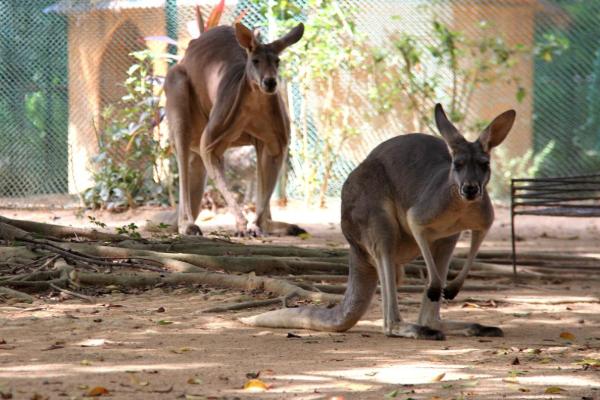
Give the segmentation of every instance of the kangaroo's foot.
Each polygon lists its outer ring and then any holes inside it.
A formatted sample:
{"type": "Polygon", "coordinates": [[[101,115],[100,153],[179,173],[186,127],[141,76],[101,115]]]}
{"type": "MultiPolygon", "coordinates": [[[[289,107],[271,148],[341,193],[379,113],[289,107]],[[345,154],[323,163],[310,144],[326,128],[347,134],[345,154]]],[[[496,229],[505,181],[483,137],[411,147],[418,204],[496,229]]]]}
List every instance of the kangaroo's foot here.
{"type": "MultiPolygon", "coordinates": [[[[253,224],[249,224],[245,231],[239,233],[239,236],[248,237],[255,237],[255,238],[264,236],[263,231],[256,224],[252,223],[253,224]]],[[[236,232],[236,235],[238,235],[238,232],[236,232]]]]}
{"type": "Polygon", "coordinates": [[[444,332],[424,326],[402,322],[396,322],[388,327],[384,327],[384,335],[391,337],[399,337],[429,340],[445,340],[444,332]]]}
{"type": "Polygon", "coordinates": [[[264,223],[256,222],[262,233],[275,236],[298,236],[302,234],[306,234],[308,232],[297,225],[278,221],[270,220],[264,223]]]}
{"type": "Polygon", "coordinates": [[[201,230],[196,224],[192,223],[185,223],[181,225],[180,225],[178,230],[181,235],[196,236],[202,236],[203,234],[201,230]]]}
{"type": "Polygon", "coordinates": [[[493,326],[486,326],[474,323],[467,328],[466,332],[466,336],[487,337],[503,337],[504,334],[501,328],[493,326]]]}
{"type": "Polygon", "coordinates": [[[498,327],[481,325],[482,324],[474,323],[442,320],[437,324],[429,325],[435,328],[439,329],[446,333],[455,333],[470,337],[474,336],[477,337],[503,337],[504,335],[502,329],[498,327]]]}

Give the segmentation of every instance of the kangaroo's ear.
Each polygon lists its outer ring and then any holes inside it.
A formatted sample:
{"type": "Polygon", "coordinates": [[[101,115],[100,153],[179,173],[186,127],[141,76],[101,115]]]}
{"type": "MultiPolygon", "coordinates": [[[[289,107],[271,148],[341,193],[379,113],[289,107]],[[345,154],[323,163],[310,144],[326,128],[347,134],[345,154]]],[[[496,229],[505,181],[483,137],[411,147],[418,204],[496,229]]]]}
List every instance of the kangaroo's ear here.
{"type": "Polygon", "coordinates": [[[238,42],[240,46],[251,52],[255,50],[257,45],[257,41],[252,31],[239,22],[235,24],[235,34],[238,42]]]}
{"type": "Polygon", "coordinates": [[[465,141],[464,137],[460,133],[457,129],[447,117],[445,113],[441,104],[437,103],[435,107],[435,119],[437,127],[444,140],[445,140],[452,149],[456,145],[461,143],[465,141]]]}
{"type": "Polygon", "coordinates": [[[481,144],[485,152],[489,152],[492,148],[497,146],[502,143],[508,134],[512,127],[516,117],[516,112],[513,110],[508,110],[495,118],[484,130],[480,135],[478,140],[481,144]]]}
{"type": "Polygon", "coordinates": [[[284,36],[281,38],[276,40],[269,44],[269,45],[275,52],[280,53],[286,48],[291,45],[297,42],[302,38],[304,31],[304,24],[300,23],[284,36]]]}

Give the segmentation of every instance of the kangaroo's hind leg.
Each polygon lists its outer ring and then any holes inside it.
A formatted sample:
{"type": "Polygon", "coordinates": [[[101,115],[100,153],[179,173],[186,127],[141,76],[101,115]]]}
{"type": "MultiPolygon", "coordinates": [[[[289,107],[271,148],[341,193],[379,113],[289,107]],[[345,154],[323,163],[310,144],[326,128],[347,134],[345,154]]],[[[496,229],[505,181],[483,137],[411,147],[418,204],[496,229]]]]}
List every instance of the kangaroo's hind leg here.
{"type": "Polygon", "coordinates": [[[201,159],[197,153],[192,152],[192,146],[199,147],[201,131],[206,122],[204,117],[198,113],[193,112],[193,97],[190,92],[190,86],[186,71],[176,66],[169,71],[165,85],[167,97],[166,107],[169,126],[170,136],[176,151],[179,173],[179,204],[177,214],[177,222],[179,233],[189,235],[201,235],[202,233],[199,227],[195,224],[195,220],[198,215],[206,177],[205,169],[201,159]]]}
{"type": "Polygon", "coordinates": [[[393,337],[402,337],[419,339],[440,340],[444,339],[443,333],[435,329],[402,321],[398,308],[397,293],[397,266],[393,261],[393,250],[397,244],[394,235],[389,234],[396,231],[396,228],[388,215],[381,213],[382,214],[371,217],[369,222],[370,241],[371,242],[370,251],[374,259],[381,286],[382,303],[384,324],[383,329],[385,335],[393,337]]]}
{"type": "MultiPolygon", "coordinates": [[[[418,322],[420,324],[434,329],[438,329],[446,333],[461,333],[467,336],[481,336],[498,337],[503,336],[503,331],[499,328],[491,326],[484,326],[477,323],[447,320],[441,319],[440,312],[440,301],[431,301],[425,292],[423,296],[418,322]]],[[[432,252],[439,275],[445,283],[452,254],[458,240],[459,234],[436,241],[433,246],[432,252]]]]}
{"type": "Polygon", "coordinates": [[[257,156],[257,170],[258,180],[257,203],[257,214],[255,223],[262,232],[266,234],[279,234],[296,236],[306,232],[305,230],[296,225],[272,220],[270,208],[270,200],[278,179],[279,174],[287,152],[287,148],[282,148],[278,154],[270,154],[269,150],[263,142],[256,140],[255,145],[257,156]]]}

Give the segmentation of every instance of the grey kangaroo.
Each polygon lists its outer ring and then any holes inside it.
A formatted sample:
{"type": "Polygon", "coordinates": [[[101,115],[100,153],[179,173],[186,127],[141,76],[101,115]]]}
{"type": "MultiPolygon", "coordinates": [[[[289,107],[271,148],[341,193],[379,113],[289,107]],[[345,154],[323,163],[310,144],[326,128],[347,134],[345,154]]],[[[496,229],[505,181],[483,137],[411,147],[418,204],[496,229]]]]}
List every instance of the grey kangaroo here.
{"type": "Polygon", "coordinates": [[[165,84],[167,114],[171,139],[174,144],[179,168],[179,205],[177,213],[177,224],[179,233],[190,235],[202,235],[201,229],[194,223],[198,215],[208,172],[236,218],[236,234],[299,234],[305,232],[298,226],[272,220],[269,202],[287,152],[290,132],[290,125],[286,107],[278,87],[279,54],[287,47],[299,41],[303,35],[304,27],[301,23],[283,37],[268,44],[261,44],[257,35],[238,22],[234,27],[220,26],[209,30],[196,39],[192,40],[181,62],[169,70],[165,84]],[[255,223],[250,227],[225,179],[223,155],[228,147],[254,145],[257,153],[258,186],[257,191],[257,217],[255,223]]]}
{"type": "Polygon", "coordinates": [[[467,141],[447,118],[441,105],[435,106],[435,120],[443,140],[430,135],[416,133],[395,137],[379,145],[349,176],[342,189],[342,231],[350,245],[349,274],[347,289],[341,303],[330,309],[311,307],[287,308],[241,319],[244,323],[255,326],[299,328],[329,331],[344,331],[354,326],[368,308],[379,278],[383,302],[384,334],[388,336],[443,340],[447,331],[473,336],[503,336],[500,328],[465,322],[442,320],[440,316],[440,298],[453,299],[461,289],[477,252],[494,218],[494,212],[486,188],[490,175],[490,151],[504,140],[513,124],[516,114],[513,110],[507,111],[495,118],[474,143],[467,141]],[[423,297],[417,325],[402,321],[398,310],[396,278],[397,267],[409,262],[421,254],[426,262],[429,282],[423,297]],[[471,230],[471,246],[466,262],[455,279],[446,283],[450,259],[460,234],[464,230],[471,230]]]}

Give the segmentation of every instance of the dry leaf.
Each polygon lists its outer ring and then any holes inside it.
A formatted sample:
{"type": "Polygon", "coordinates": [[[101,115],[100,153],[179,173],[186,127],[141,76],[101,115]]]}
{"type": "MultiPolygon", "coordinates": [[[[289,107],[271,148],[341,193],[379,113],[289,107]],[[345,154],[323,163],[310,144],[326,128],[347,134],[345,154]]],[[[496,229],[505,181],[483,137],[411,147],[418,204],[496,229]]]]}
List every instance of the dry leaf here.
{"type": "Polygon", "coordinates": [[[552,386],[545,389],[544,393],[547,394],[558,394],[567,390],[564,389],[556,386],[552,386]]]}
{"type": "Polygon", "coordinates": [[[581,360],[577,362],[575,364],[582,365],[586,366],[585,365],[593,367],[600,367],[600,359],[588,358],[586,359],[581,360]]]}
{"type": "Polygon", "coordinates": [[[265,383],[259,379],[249,379],[244,385],[244,390],[251,392],[263,392],[269,389],[269,386],[265,383]]]}
{"type": "Polygon", "coordinates": [[[183,354],[183,353],[191,351],[191,348],[185,347],[183,347],[179,349],[175,349],[169,350],[173,353],[178,354],[183,354]]]}
{"type": "Polygon", "coordinates": [[[185,395],[185,400],[206,400],[206,396],[202,395],[186,394],[185,395]]]}
{"type": "Polygon", "coordinates": [[[434,377],[431,381],[434,382],[438,382],[443,381],[441,380],[445,377],[445,373],[442,373],[434,377]]]}
{"type": "Polygon", "coordinates": [[[203,383],[201,379],[197,377],[191,377],[193,378],[189,378],[187,381],[188,384],[199,385],[203,383]]]}
{"type": "Polygon", "coordinates": [[[480,308],[480,306],[474,303],[466,302],[460,307],[463,308],[480,308]]]}
{"type": "Polygon", "coordinates": [[[573,341],[576,339],[575,335],[569,332],[562,332],[560,335],[561,338],[565,340],[572,341],[573,341]]]}
{"type": "Polygon", "coordinates": [[[97,397],[110,394],[109,393],[109,392],[105,387],[99,386],[95,386],[97,387],[94,387],[87,392],[86,396],[93,397],[97,397]]]}
{"type": "Polygon", "coordinates": [[[524,388],[520,388],[518,389],[520,393],[521,392],[525,393],[530,392],[530,389],[524,388]]]}

